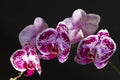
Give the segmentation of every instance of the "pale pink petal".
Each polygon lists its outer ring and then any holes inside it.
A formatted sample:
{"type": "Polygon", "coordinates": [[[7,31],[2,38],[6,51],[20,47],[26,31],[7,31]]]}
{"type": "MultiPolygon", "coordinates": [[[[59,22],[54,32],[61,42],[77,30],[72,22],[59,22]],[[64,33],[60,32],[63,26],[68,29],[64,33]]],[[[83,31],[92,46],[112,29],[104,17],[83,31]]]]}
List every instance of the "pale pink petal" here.
{"type": "Polygon", "coordinates": [[[94,65],[98,68],[96,69],[101,69],[105,67],[108,63],[108,61],[103,61],[105,62],[94,62],[94,65]]]}
{"type": "Polygon", "coordinates": [[[48,26],[46,22],[40,17],[36,17],[38,18],[35,18],[33,26],[34,24],[36,31],[36,35],[41,32],[45,29],[49,27],[48,26]]]}
{"type": "Polygon", "coordinates": [[[86,16],[86,12],[85,11],[81,9],[78,9],[74,11],[72,15],[72,19],[73,25],[83,25],[85,22],[87,18],[86,16]]]}
{"type": "Polygon", "coordinates": [[[74,29],[75,30],[71,30],[69,33],[69,37],[72,45],[73,44],[74,44],[78,42],[83,38],[84,38],[84,35],[82,30],[80,29],[74,29]]]}
{"type": "Polygon", "coordinates": [[[67,29],[68,27],[68,31],[69,33],[68,34],[71,44],[74,44],[80,41],[84,36],[83,32],[81,28],[79,28],[79,26],[74,27],[72,23],[71,18],[67,18],[62,22],[65,22],[67,29]]]}
{"type": "Polygon", "coordinates": [[[72,30],[74,28],[72,22],[72,18],[66,18],[62,21],[65,22],[66,25],[69,30],[72,30]]]}
{"type": "Polygon", "coordinates": [[[20,43],[22,46],[22,47],[27,44],[34,45],[35,45],[35,40],[38,33],[40,33],[40,32],[48,27],[47,25],[42,18],[38,18],[38,16],[35,20],[33,25],[29,25],[24,28],[19,34],[19,39],[20,43]]]}
{"type": "Polygon", "coordinates": [[[86,23],[90,23],[96,25],[98,25],[100,21],[100,16],[96,14],[87,14],[87,19],[86,23]]]}
{"type": "Polygon", "coordinates": [[[82,30],[84,34],[84,36],[93,35],[91,34],[95,33],[98,28],[98,25],[96,25],[89,23],[87,23],[81,27],[82,30]]]}

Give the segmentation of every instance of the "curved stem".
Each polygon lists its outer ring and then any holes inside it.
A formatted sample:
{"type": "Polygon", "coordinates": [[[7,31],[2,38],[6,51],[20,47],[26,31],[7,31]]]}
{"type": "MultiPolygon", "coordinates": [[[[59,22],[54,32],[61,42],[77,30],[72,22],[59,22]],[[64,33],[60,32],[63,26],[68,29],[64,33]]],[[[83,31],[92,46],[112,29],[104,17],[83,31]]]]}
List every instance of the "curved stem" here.
{"type": "Polygon", "coordinates": [[[119,74],[117,75],[120,75],[120,71],[113,63],[109,61],[109,65],[119,74]]]}
{"type": "Polygon", "coordinates": [[[19,75],[13,78],[10,78],[10,80],[16,80],[22,76],[23,72],[22,72],[18,74],[19,75]]]}

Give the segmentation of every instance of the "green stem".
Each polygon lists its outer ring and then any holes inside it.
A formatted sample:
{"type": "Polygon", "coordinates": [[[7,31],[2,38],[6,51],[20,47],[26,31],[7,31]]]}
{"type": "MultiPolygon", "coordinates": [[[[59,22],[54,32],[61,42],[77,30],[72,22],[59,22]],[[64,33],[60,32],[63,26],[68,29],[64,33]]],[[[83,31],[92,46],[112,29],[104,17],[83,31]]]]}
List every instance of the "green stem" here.
{"type": "Polygon", "coordinates": [[[120,75],[120,71],[113,63],[109,61],[109,65],[119,74],[117,75],[120,75]]]}

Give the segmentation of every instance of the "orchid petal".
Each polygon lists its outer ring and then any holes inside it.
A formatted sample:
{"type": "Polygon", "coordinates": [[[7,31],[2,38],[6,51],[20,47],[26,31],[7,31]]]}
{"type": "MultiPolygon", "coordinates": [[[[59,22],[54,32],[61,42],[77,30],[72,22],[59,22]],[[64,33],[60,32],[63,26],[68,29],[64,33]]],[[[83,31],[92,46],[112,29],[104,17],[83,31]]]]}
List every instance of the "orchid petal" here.
{"type": "Polygon", "coordinates": [[[38,35],[36,39],[36,46],[40,53],[39,57],[41,55],[42,60],[43,59],[47,59],[48,60],[52,58],[55,58],[50,54],[57,54],[58,52],[57,48],[58,44],[57,46],[55,42],[58,34],[56,30],[52,28],[47,28],[49,29],[46,29],[42,32],[39,34],[38,35]]]}
{"type": "Polygon", "coordinates": [[[25,62],[27,58],[26,51],[23,49],[19,49],[15,51],[10,58],[10,60],[12,64],[12,65],[16,70],[21,71],[25,71],[26,69],[24,66],[25,62]]]}
{"type": "Polygon", "coordinates": [[[66,18],[62,21],[65,22],[66,25],[69,30],[72,30],[73,29],[72,18],[66,18]]]}
{"type": "Polygon", "coordinates": [[[27,70],[25,74],[23,75],[27,77],[33,75],[35,71],[33,70],[27,70]]]}
{"type": "Polygon", "coordinates": [[[82,30],[80,29],[81,30],[77,29],[73,29],[75,30],[71,30],[69,34],[69,37],[71,41],[71,44],[76,44],[74,43],[79,42],[83,37],[84,39],[84,35],[82,30]]]}
{"type": "Polygon", "coordinates": [[[79,64],[85,65],[93,62],[93,60],[91,59],[86,58],[88,57],[84,58],[86,57],[83,58],[78,56],[75,56],[74,59],[75,62],[79,64]]]}
{"type": "Polygon", "coordinates": [[[58,23],[56,30],[59,32],[64,32],[69,33],[69,31],[66,23],[62,21],[58,23]]]}
{"type": "Polygon", "coordinates": [[[83,30],[84,36],[88,36],[94,34],[92,33],[96,33],[94,32],[98,29],[98,25],[96,25],[89,23],[87,23],[80,28],[83,30]]]}
{"type": "Polygon", "coordinates": [[[62,63],[64,63],[68,58],[68,54],[69,56],[71,46],[69,37],[68,36],[65,32],[59,32],[59,38],[57,40],[59,47],[58,51],[59,50],[58,56],[58,60],[62,63]]]}
{"type": "Polygon", "coordinates": [[[69,38],[65,29],[67,29],[62,27],[64,26],[58,26],[56,30],[52,28],[45,29],[44,31],[39,34],[38,35],[36,39],[36,43],[37,49],[38,49],[40,53],[39,54],[40,59],[48,60],[55,59],[53,58],[58,57],[58,60],[62,63],[66,61],[69,54],[70,46],[70,42],[69,38]]]}
{"type": "Polygon", "coordinates": [[[90,35],[92,36],[89,36],[80,41],[79,45],[78,43],[77,52],[77,57],[76,55],[74,59],[77,63],[82,64],[87,64],[93,62],[93,60],[94,60],[96,56],[96,52],[94,46],[96,46],[96,42],[97,43],[99,39],[98,40],[98,36],[94,35],[90,35]]]}
{"type": "Polygon", "coordinates": [[[72,21],[74,25],[83,25],[85,22],[87,18],[86,16],[86,12],[85,11],[81,9],[78,9],[74,11],[72,15],[72,21]]]}
{"type": "Polygon", "coordinates": [[[48,27],[47,25],[42,18],[37,17],[35,20],[33,25],[26,26],[19,34],[19,39],[20,43],[22,46],[22,47],[27,44],[34,45],[35,45],[35,41],[37,34],[48,27]]]}
{"type": "Polygon", "coordinates": [[[96,14],[87,14],[87,19],[86,23],[97,24],[95,25],[99,24],[100,20],[100,16],[96,14]]]}
{"type": "Polygon", "coordinates": [[[100,20],[100,16],[96,14],[86,14],[86,12],[85,11],[81,9],[78,9],[74,11],[72,15],[72,17],[67,18],[62,21],[65,22],[66,26],[67,27],[69,31],[68,35],[70,39],[72,45],[73,44],[74,44],[81,40],[81,37],[85,37],[93,34],[94,33],[95,33],[99,26],[98,27],[100,20]],[[82,31],[82,35],[81,33],[82,31]]]}
{"type": "Polygon", "coordinates": [[[41,73],[41,68],[39,58],[37,55],[36,50],[34,47],[27,45],[28,46],[24,46],[23,49],[19,49],[13,53],[13,54],[10,59],[11,62],[13,67],[17,70],[23,72],[23,71],[27,71],[27,75],[26,73],[25,76],[29,76],[33,74],[35,69],[37,70],[40,75],[41,73]]]}
{"type": "Polygon", "coordinates": [[[101,29],[97,34],[100,38],[105,37],[109,37],[109,33],[107,29],[101,29]]]}
{"type": "Polygon", "coordinates": [[[38,72],[40,76],[42,71],[39,58],[36,52],[36,49],[34,47],[30,46],[26,46],[24,49],[26,50],[29,56],[28,55],[29,60],[30,60],[34,63],[33,67],[34,66],[37,71],[38,71],[38,72]]]}
{"type": "Polygon", "coordinates": [[[71,44],[74,44],[81,40],[84,36],[83,31],[78,27],[74,27],[72,23],[71,18],[66,18],[66,20],[65,18],[63,22],[65,22],[67,29],[68,27],[68,31],[69,33],[68,34],[71,44]]]}
{"type": "Polygon", "coordinates": [[[100,61],[99,62],[103,61],[101,62],[108,60],[114,53],[116,49],[116,45],[114,41],[113,42],[112,38],[108,37],[103,37],[102,39],[101,37],[101,42],[99,42],[96,46],[97,53],[97,57],[95,61],[98,61],[96,62],[100,61]]]}
{"type": "Polygon", "coordinates": [[[98,68],[96,69],[101,69],[105,67],[108,63],[108,61],[103,61],[105,62],[94,62],[94,65],[98,68]]]}

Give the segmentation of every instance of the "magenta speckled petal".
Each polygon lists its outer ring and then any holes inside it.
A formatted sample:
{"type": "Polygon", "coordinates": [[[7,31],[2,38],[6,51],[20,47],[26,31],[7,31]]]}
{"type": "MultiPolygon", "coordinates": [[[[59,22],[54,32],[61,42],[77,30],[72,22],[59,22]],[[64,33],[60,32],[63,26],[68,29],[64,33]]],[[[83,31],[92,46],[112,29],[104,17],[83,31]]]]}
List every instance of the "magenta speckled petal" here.
{"type": "Polygon", "coordinates": [[[101,69],[107,65],[109,59],[114,53],[116,49],[116,44],[112,38],[108,36],[110,35],[109,34],[107,30],[105,29],[103,30],[102,28],[98,33],[97,35],[90,35],[87,37],[81,40],[78,46],[77,50],[77,54],[74,59],[78,64],[88,64],[92,62],[93,62],[98,69],[101,69]]]}
{"type": "Polygon", "coordinates": [[[96,52],[94,46],[96,46],[96,43],[99,41],[98,36],[94,35],[91,35],[87,37],[80,41],[79,45],[78,43],[77,52],[77,57],[76,55],[74,59],[77,63],[82,64],[87,64],[93,62],[96,56],[96,52]]]}
{"type": "Polygon", "coordinates": [[[109,33],[107,29],[101,29],[97,34],[100,38],[105,37],[109,37],[109,33]]]}
{"type": "Polygon", "coordinates": [[[19,49],[15,51],[10,58],[10,60],[12,64],[12,65],[16,70],[21,71],[26,71],[26,67],[25,69],[24,65],[27,57],[26,52],[24,49],[19,49]]]}
{"type": "Polygon", "coordinates": [[[35,71],[36,70],[27,70],[25,74],[23,75],[27,77],[33,75],[35,71]]]}
{"type": "Polygon", "coordinates": [[[74,61],[79,64],[85,65],[93,62],[93,59],[88,59],[87,56],[83,58],[78,56],[77,54],[74,58],[74,61]]]}
{"type": "Polygon", "coordinates": [[[105,62],[94,62],[94,66],[95,65],[97,69],[101,69],[105,67],[107,65],[108,61],[103,61],[105,62]]]}
{"type": "Polygon", "coordinates": [[[19,49],[14,52],[10,59],[11,62],[13,67],[17,70],[23,72],[23,71],[27,71],[28,73],[24,76],[31,76],[34,72],[35,68],[37,70],[40,75],[41,73],[41,68],[39,58],[36,53],[36,52],[35,48],[27,45],[26,47],[25,45],[23,49],[19,49]]]}
{"type": "Polygon", "coordinates": [[[114,41],[109,37],[103,37],[99,43],[97,44],[95,48],[96,48],[97,52],[97,56],[96,61],[98,62],[99,61],[103,61],[101,62],[108,60],[114,53],[116,49],[116,45],[114,41]]]}
{"type": "Polygon", "coordinates": [[[56,28],[57,31],[60,32],[64,32],[69,33],[69,30],[66,23],[64,22],[59,22],[56,28]]]}
{"type": "Polygon", "coordinates": [[[58,34],[56,30],[52,28],[48,28],[44,30],[44,31],[37,35],[36,42],[36,46],[37,48],[43,56],[46,55],[48,55],[52,53],[53,54],[59,53],[58,52],[56,42],[57,36],[58,34]],[[57,48],[54,50],[52,49],[57,48]]]}
{"type": "Polygon", "coordinates": [[[59,32],[59,36],[57,40],[59,47],[58,51],[59,50],[58,56],[58,60],[62,63],[64,63],[68,58],[70,51],[71,46],[69,37],[68,36],[65,32],[59,32]]]}
{"type": "Polygon", "coordinates": [[[37,49],[38,49],[40,53],[39,54],[40,59],[49,60],[53,59],[57,57],[58,57],[58,60],[62,63],[66,61],[70,51],[70,41],[68,36],[66,30],[63,30],[67,28],[63,28],[63,25],[61,29],[60,28],[61,26],[56,29],[58,30],[51,28],[45,29],[44,31],[39,34],[38,35],[36,39],[36,43],[37,49]]]}

